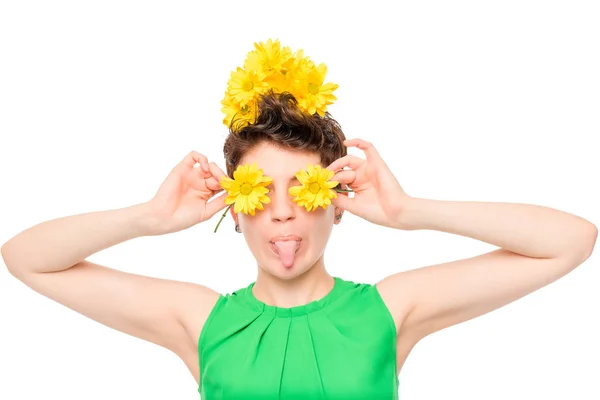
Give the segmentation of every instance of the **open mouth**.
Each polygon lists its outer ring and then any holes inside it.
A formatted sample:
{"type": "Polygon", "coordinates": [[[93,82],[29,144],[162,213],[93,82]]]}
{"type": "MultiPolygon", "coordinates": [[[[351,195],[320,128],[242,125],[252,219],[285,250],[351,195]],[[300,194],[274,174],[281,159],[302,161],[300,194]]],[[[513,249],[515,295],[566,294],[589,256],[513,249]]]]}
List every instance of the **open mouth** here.
{"type": "MultiPolygon", "coordinates": [[[[279,253],[278,249],[273,242],[270,242],[270,247],[273,252],[278,255],[279,255],[279,253]]],[[[297,253],[298,252],[301,245],[302,240],[298,240],[296,244],[295,253],[297,253]]]]}

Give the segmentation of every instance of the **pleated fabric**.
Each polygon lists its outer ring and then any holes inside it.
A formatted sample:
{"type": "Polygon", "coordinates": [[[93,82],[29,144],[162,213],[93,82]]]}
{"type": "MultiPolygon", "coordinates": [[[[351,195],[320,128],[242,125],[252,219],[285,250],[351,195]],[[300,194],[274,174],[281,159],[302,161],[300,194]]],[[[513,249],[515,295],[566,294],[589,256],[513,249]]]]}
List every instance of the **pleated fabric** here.
{"type": "Polygon", "coordinates": [[[323,298],[300,306],[285,308],[268,305],[255,298],[252,291],[255,282],[230,294],[221,294],[206,321],[199,338],[200,382],[198,389],[201,400],[344,399],[398,400],[398,378],[396,368],[396,332],[393,319],[375,285],[354,282],[335,277],[334,288],[323,298]]]}

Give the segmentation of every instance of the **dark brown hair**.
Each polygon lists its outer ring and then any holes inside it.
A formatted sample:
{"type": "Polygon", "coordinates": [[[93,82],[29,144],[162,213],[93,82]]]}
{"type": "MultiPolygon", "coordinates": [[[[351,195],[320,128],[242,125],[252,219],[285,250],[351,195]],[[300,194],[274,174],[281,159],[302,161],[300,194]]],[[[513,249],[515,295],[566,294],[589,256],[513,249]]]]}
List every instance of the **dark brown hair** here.
{"type": "Polygon", "coordinates": [[[324,169],[335,160],[346,155],[347,150],[343,143],[346,138],[338,122],[332,118],[327,111],[323,117],[317,114],[311,115],[299,109],[297,100],[290,92],[275,93],[271,90],[258,98],[254,123],[250,124],[234,117],[229,127],[229,133],[225,141],[223,150],[226,162],[227,175],[231,178],[240,161],[245,154],[261,143],[266,142],[285,149],[318,153],[320,157],[320,164],[324,169]]]}

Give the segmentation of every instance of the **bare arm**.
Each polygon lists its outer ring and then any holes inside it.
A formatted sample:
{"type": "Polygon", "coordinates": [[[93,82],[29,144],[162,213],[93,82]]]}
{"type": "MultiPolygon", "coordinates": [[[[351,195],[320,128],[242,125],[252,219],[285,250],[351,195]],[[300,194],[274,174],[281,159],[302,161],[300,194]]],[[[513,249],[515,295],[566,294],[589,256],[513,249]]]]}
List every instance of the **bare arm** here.
{"type": "Polygon", "coordinates": [[[333,179],[349,186],[355,193],[353,198],[341,196],[331,199],[332,204],[379,225],[406,230],[427,229],[450,233],[482,241],[500,247],[494,251],[468,258],[396,273],[384,278],[376,285],[396,324],[398,340],[404,350],[408,350],[422,338],[437,331],[482,315],[512,302],[562,277],[584,262],[591,254],[597,241],[598,229],[593,223],[579,216],[549,207],[519,203],[471,201],[449,201],[419,198],[408,196],[371,142],[356,138],[344,141],[344,145],[358,147],[366,154],[366,160],[349,154],[331,163],[327,168],[336,172],[333,179]]]}
{"type": "Polygon", "coordinates": [[[1,249],[4,261],[11,274],[18,278],[27,273],[40,273],[61,271],[71,267],[94,253],[131,239],[143,236],[153,235],[152,225],[152,218],[147,203],[142,203],[124,208],[73,215],[42,222],[19,233],[4,244],[1,249]]]}
{"type": "Polygon", "coordinates": [[[191,314],[185,309],[194,303],[198,319],[208,313],[218,296],[216,292],[203,286],[186,282],[173,281],[128,273],[90,262],[84,259],[94,253],[127,240],[153,234],[151,215],[143,203],[124,208],[69,216],[40,223],[18,234],[2,246],[2,255],[11,274],[37,292],[87,317],[112,328],[166,348],[179,355],[193,351],[194,341],[190,338],[189,326],[184,323],[185,316],[191,314]]]}
{"type": "Polygon", "coordinates": [[[16,235],[2,246],[1,253],[7,267],[11,274],[37,292],[75,311],[107,326],[162,346],[181,356],[195,350],[196,338],[203,321],[218,298],[218,293],[202,285],[155,278],[118,271],[86,260],[88,256],[119,243],[142,236],[166,234],[188,228],[209,218],[224,206],[224,195],[207,204],[207,200],[220,190],[215,177],[223,173],[212,163],[209,169],[201,171],[193,166],[198,163],[208,166],[205,156],[192,151],[171,172],[151,201],[123,208],[68,216],[40,223],[16,235]],[[192,314],[196,320],[186,320],[192,314]]]}
{"type": "Polygon", "coordinates": [[[594,224],[578,216],[566,212],[537,205],[493,202],[444,201],[425,199],[413,199],[405,210],[403,227],[407,226],[411,229],[429,229],[452,233],[479,240],[502,247],[490,252],[468,258],[396,273],[379,282],[378,286],[396,320],[402,320],[400,333],[418,339],[445,328],[487,313],[501,307],[559,279],[581,264],[591,255],[597,238],[598,230],[594,224]]]}

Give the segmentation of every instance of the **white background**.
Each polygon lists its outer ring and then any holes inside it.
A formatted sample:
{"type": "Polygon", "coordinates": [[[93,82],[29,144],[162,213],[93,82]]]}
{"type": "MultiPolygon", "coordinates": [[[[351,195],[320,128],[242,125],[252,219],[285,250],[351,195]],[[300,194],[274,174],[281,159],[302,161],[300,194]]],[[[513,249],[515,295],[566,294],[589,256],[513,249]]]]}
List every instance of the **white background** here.
{"type": "MultiPolygon", "coordinates": [[[[201,152],[225,170],[221,145],[227,133],[219,106],[230,71],[241,63],[254,42],[274,38],[329,66],[327,81],[338,83],[338,101],[328,108],[350,138],[361,137],[374,143],[409,195],[424,198],[532,203],[562,209],[600,224],[597,139],[600,129],[600,15],[595,1],[424,1],[404,3],[374,1],[358,4],[313,1],[293,2],[167,2],[122,0],[97,2],[61,1],[3,1],[0,6],[0,242],[41,221],[73,214],[124,207],[150,199],[172,167],[192,149],[201,152]]],[[[433,334],[415,346],[400,375],[400,399],[599,399],[600,350],[598,316],[600,273],[597,250],[585,263],[560,280],[494,312],[433,334]]],[[[198,399],[197,386],[183,362],[167,350],[106,327],[41,296],[0,268],[0,399],[198,399]]],[[[174,234],[134,239],[90,256],[90,260],[128,272],[204,284],[225,294],[247,285],[256,278],[256,265],[241,235],[235,233],[229,216],[213,234],[220,212],[209,221],[174,234]]],[[[402,231],[376,226],[346,212],[342,225],[334,227],[326,254],[328,272],[351,281],[373,283],[395,272],[490,252],[494,245],[437,231],[402,231]]]]}

